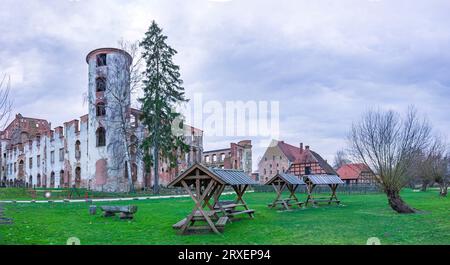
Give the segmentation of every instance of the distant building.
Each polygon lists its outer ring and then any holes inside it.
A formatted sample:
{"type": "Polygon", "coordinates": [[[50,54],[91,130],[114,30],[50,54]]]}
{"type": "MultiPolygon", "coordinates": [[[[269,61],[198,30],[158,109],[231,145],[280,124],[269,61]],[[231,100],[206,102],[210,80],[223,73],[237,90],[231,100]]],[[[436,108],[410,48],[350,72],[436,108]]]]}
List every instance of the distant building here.
{"type": "Polygon", "coordinates": [[[313,151],[307,146],[303,147],[303,143],[298,147],[288,144],[283,141],[273,141],[271,145],[266,150],[261,160],[259,161],[258,166],[259,178],[260,182],[264,182],[279,173],[284,173],[288,172],[299,176],[313,174],[328,174],[337,175],[334,169],[317,153],[313,151]]]}
{"type": "Polygon", "coordinates": [[[254,172],[251,174],[251,178],[256,181],[259,182],[260,180],[259,173],[258,172],[254,172]]]}
{"type": "Polygon", "coordinates": [[[346,164],[340,167],[337,171],[337,172],[341,179],[347,183],[348,184],[374,184],[376,181],[376,177],[372,170],[367,166],[365,164],[359,163],[354,163],[352,164],[346,164]]]}
{"type": "Polygon", "coordinates": [[[203,152],[203,164],[210,167],[214,167],[226,169],[238,169],[243,171],[250,176],[252,171],[252,147],[251,140],[244,140],[237,143],[231,143],[229,148],[213,150],[203,152]]]}

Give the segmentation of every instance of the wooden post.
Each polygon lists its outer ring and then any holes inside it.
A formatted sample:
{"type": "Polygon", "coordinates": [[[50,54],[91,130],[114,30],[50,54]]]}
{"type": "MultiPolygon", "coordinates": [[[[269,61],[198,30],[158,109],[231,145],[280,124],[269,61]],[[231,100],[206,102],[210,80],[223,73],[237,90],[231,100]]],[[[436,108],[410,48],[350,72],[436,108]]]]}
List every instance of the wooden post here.
{"type": "Polygon", "coordinates": [[[181,181],[182,185],[194,201],[195,205],[190,215],[186,219],[185,223],[181,229],[181,233],[185,233],[189,226],[194,225],[193,218],[198,211],[203,217],[210,227],[215,233],[220,234],[220,233],[215,226],[208,215],[204,211],[202,205],[204,201],[206,196],[210,193],[214,185],[214,180],[210,180],[208,185],[202,194],[200,194],[200,180],[198,177],[195,182],[195,188],[199,194],[194,195],[187,184],[184,180],[181,181]]]}

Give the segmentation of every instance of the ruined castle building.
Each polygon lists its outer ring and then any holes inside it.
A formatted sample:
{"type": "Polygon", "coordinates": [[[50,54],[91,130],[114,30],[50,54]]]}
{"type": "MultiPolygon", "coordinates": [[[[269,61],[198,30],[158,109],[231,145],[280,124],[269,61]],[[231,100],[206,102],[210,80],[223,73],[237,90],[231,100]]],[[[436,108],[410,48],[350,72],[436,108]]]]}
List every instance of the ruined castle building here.
{"type": "Polygon", "coordinates": [[[210,167],[214,167],[226,169],[235,169],[242,170],[250,176],[252,172],[252,147],[251,140],[243,140],[236,143],[230,143],[230,148],[206,151],[203,152],[203,164],[210,167]]]}
{"type": "Polygon", "coordinates": [[[258,166],[259,179],[261,182],[265,182],[274,176],[279,173],[290,173],[299,176],[315,174],[326,174],[337,175],[336,171],[317,153],[311,150],[309,146],[304,146],[301,142],[299,147],[288,144],[283,141],[273,141],[269,147],[266,150],[261,160],[259,161],[258,166]]]}
{"type": "MultiPolygon", "coordinates": [[[[0,134],[0,148],[1,156],[0,185],[25,185],[31,187],[44,187],[51,188],[76,187],[102,191],[120,192],[128,190],[130,181],[138,189],[152,186],[151,171],[146,170],[138,145],[146,135],[146,131],[139,121],[140,111],[130,107],[129,68],[133,58],[123,50],[112,48],[102,48],[91,51],[87,56],[89,80],[88,89],[88,114],[76,119],[66,122],[61,126],[51,129],[51,124],[45,120],[27,117],[17,114],[14,120],[0,134]],[[131,176],[125,170],[130,162],[131,176]],[[128,153],[126,145],[131,146],[128,153]],[[125,124],[126,132],[122,132],[125,124]]],[[[179,154],[179,166],[171,170],[163,160],[160,165],[161,178],[160,183],[164,185],[171,181],[179,172],[201,159],[203,150],[203,132],[198,129],[185,125],[185,142],[191,146],[191,151],[187,154],[179,154]]]]}

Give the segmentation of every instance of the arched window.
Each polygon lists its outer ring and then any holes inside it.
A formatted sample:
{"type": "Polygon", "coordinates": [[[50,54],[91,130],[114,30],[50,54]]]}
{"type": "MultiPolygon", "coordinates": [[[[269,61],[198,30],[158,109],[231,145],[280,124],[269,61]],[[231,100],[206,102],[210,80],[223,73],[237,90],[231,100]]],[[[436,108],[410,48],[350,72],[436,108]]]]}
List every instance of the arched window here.
{"type": "Polygon", "coordinates": [[[137,127],[137,120],[135,115],[131,114],[130,117],[130,123],[132,127],[137,127]]]}
{"type": "Polygon", "coordinates": [[[25,161],[21,160],[19,162],[19,171],[18,175],[19,179],[25,178],[24,177],[24,162],[25,161]]]}
{"type": "Polygon", "coordinates": [[[80,188],[81,186],[81,169],[80,167],[76,167],[75,172],[75,184],[76,188],[80,188]]]}
{"type": "Polygon", "coordinates": [[[103,77],[99,77],[97,78],[96,79],[96,92],[101,92],[106,90],[106,79],[103,77]]]}
{"type": "Polygon", "coordinates": [[[52,170],[50,177],[50,188],[54,188],[55,186],[55,174],[52,170]]]}
{"type": "Polygon", "coordinates": [[[96,116],[104,116],[106,115],[106,111],[105,104],[102,102],[100,102],[96,104],[96,116]]]}
{"type": "Polygon", "coordinates": [[[103,127],[99,127],[96,132],[96,143],[97,147],[104,146],[106,145],[106,132],[104,128],[103,127]]]}
{"type": "Polygon", "coordinates": [[[64,170],[61,170],[60,173],[60,188],[61,188],[65,186],[64,183],[64,170]]]}
{"type": "Polygon", "coordinates": [[[96,57],[96,63],[97,67],[102,66],[106,66],[106,62],[107,54],[103,53],[102,54],[98,54],[96,57]]]}
{"type": "Polygon", "coordinates": [[[37,186],[40,187],[41,187],[41,176],[39,173],[37,176],[37,186]]]}
{"type": "Polygon", "coordinates": [[[75,158],[78,159],[81,157],[81,153],[80,146],[81,144],[79,140],[78,139],[75,143],[75,158]]]}
{"type": "Polygon", "coordinates": [[[132,181],[134,184],[137,180],[137,167],[136,163],[132,163],[131,166],[132,181]]]}

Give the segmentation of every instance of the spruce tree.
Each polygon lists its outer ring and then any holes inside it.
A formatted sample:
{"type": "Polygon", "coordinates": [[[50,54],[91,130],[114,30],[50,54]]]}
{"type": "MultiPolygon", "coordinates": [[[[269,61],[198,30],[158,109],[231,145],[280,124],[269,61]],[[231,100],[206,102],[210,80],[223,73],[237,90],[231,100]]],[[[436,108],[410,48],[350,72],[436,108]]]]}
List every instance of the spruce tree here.
{"type": "MultiPolygon", "coordinates": [[[[143,74],[143,97],[139,99],[141,103],[142,114],[141,119],[148,132],[148,134],[142,143],[142,147],[144,151],[144,160],[149,171],[152,166],[154,170],[154,192],[159,194],[159,161],[164,160],[168,162],[170,168],[177,167],[177,157],[179,152],[188,152],[189,146],[184,143],[184,139],[182,135],[175,135],[171,125],[177,120],[181,119],[181,114],[175,111],[176,104],[189,101],[185,97],[182,79],[180,77],[179,66],[173,63],[173,56],[178,52],[166,43],[168,37],[162,34],[162,30],[154,20],[152,23],[145,35],[145,37],[140,44],[143,50],[143,57],[147,66],[143,74]]],[[[184,126],[180,123],[178,126],[184,126]]]]}

